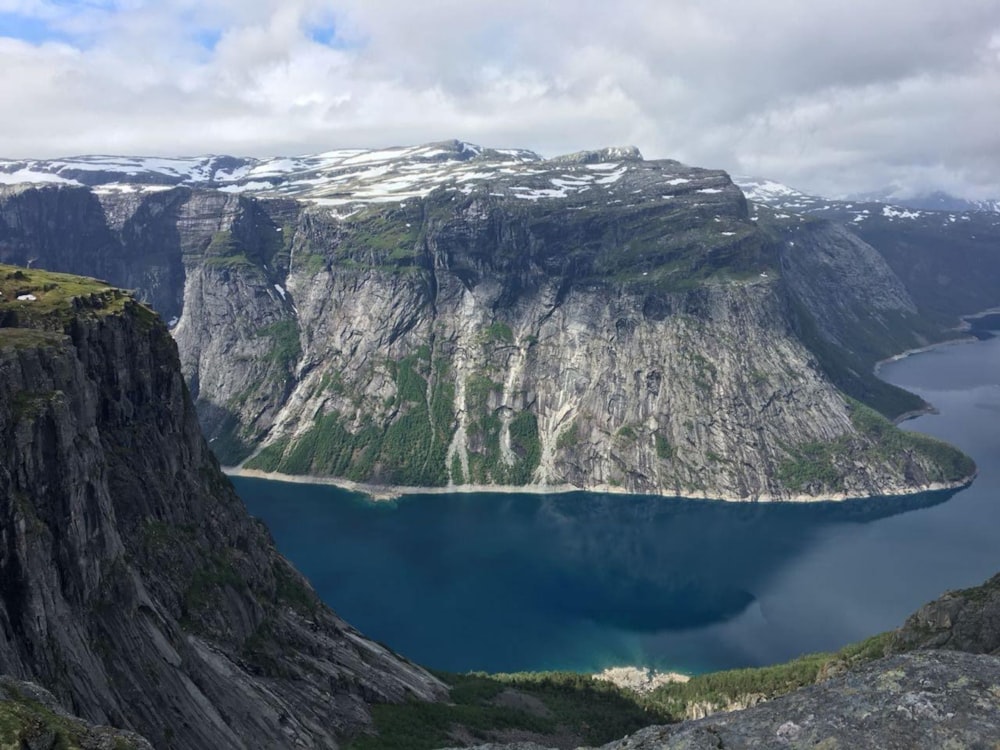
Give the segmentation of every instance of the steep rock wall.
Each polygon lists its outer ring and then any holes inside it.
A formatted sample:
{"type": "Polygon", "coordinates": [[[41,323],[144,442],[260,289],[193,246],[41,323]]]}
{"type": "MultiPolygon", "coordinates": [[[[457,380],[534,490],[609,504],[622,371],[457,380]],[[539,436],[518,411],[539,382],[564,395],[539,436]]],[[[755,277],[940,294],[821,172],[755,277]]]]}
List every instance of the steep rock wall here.
{"type": "Polygon", "coordinates": [[[68,277],[0,266],[0,672],[42,683],[75,713],[88,720],[136,730],[161,747],[337,747],[338,739],[363,730],[369,723],[368,702],[434,699],[444,690],[433,677],[362,636],[324,607],[304,580],[276,551],[264,526],[249,517],[205,443],[180,370],[174,343],[155,314],[119,292],[68,277]],[[17,302],[16,295],[29,293],[36,299],[17,302]]]}
{"type": "MultiPolygon", "coordinates": [[[[178,298],[174,331],[185,375],[212,446],[223,462],[261,469],[395,485],[556,485],[740,499],[892,494],[961,482],[973,467],[941,446],[907,440],[844,397],[845,392],[893,415],[922,406],[920,400],[877,381],[849,350],[862,339],[884,348],[919,337],[920,321],[898,280],[867,246],[829,229],[803,234],[794,253],[787,237],[749,221],[745,200],[725,174],[666,162],[601,163],[543,162],[556,178],[533,163],[530,189],[500,174],[488,186],[440,188],[423,198],[364,206],[311,206],[178,188],[140,196],[116,193],[88,199],[84,189],[41,190],[96,203],[122,248],[170,243],[184,273],[181,288],[139,290],[147,299],[178,298]],[[571,177],[588,189],[553,201],[544,185],[569,184],[571,177]]],[[[0,253],[25,256],[32,215],[22,194],[12,190],[0,253]]]]}

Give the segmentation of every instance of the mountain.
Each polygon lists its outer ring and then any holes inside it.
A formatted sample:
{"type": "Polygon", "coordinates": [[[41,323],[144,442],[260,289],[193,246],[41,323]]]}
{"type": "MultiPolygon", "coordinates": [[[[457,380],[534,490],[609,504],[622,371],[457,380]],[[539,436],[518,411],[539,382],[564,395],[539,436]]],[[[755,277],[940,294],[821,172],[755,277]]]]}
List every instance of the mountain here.
{"type": "Polygon", "coordinates": [[[751,214],[756,217],[783,222],[787,225],[801,224],[818,219],[844,224],[850,233],[875,249],[906,289],[924,317],[953,326],[955,318],[997,306],[1000,283],[1000,215],[986,203],[975,208],[938,210],[874,201],[843,201],[811,196],[771,180],[738,176],[736,180],[751,203],[751,214]]]}
{"type": "Polygon", "coordinates": [[[937,191],[915,194],[907,194],[896,191],[887,190],[854,197],[858,200],[869,202],[873,201],[910,208],[924,210],[962,212],[975,211],[1000,212],[1000,200],[971,200],[955,196],[943,191],[937,191]]]}
{"type": "Polygon", "coordinates": [[[19,185],[0,189],[0,260],[101,276],[135,290],[170,322],[184,373],[212,447],[224,462],[259,471],[332,477],[374,485],[571,487],[748,500],[886,495],[960,485],[974,472],[970,461],[942,444],[897,431],[876,412],[893,418],[926,407],[919,398],[881,382],[871,372],[876,360],[950,336],[938,319],[928,317],[881,253],[836,223],[780,218],[755,220],[740,189],[722,172],[645,159],[633,148],[603,149],[544,160],[529,152],[489,150],[456,141],[417,147],[261,161],[225,157],[177,160],[96,157],[17,164],[13,174],[86,182],[90,185],[19,185]]]}
{"type": "MultiPolygon", "coordinates": [[[[157,316],[126,293],[99,281],[0,265],[0,674],[43,684],[63,706],[89,722],[134,730],[161,748],[264,748],[287,746],[327,748],[370,727],[370,704],[441,698],[445,689],[434,677],[359,634],[320,603],[310,586],[277,552],[264,526],[250,517],[203,439],[180,369],[176,346],[157,316]]],[[[3,682],[0,689],[16,695],[18,689],[3,682]]]]}

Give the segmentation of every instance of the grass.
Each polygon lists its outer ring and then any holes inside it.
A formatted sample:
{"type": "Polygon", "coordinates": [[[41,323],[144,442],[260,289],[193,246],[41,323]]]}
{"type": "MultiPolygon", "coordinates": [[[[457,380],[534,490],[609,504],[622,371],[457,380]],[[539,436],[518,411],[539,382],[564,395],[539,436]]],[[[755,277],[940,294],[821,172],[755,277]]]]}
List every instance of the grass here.
{"type": "MultiPolygon", "coordinates": [[[[50,331],[61,331],[71,318],[83,314],[100,316],[121,313],[133,299],[129,294],[102,281],[83,277],[0,264],[0,328],[32,328],[50,331]],[[34,300],[17,300],[19,296],[34,295],[34,300]]],[[[41,334],[5,334],[3,338],[14,345],[26,345],[29,340],[39,343],[55,343],[55,339],[47,338],[41,334]]]]}

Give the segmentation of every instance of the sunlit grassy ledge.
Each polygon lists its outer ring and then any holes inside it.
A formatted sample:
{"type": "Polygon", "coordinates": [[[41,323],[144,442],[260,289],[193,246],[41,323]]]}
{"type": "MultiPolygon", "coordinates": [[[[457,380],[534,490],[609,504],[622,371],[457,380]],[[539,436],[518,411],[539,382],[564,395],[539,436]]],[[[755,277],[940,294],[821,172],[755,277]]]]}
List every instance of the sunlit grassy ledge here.
{"type": "MultiPolygon", "coordinates": [[[[376,501],[388,501],[411,495],[427,495],[465,493],[515,494],[549,495],[581,492],[643,496],[618,486],[600,485],[584,488],[571,485],[479,485],[469,484],[435,487],[387,486],[367,484],[336,477],[323,477],[287,474],[235,467],[223,467],[223,472],[230,476],[269,480],[278,482],[332,486],[365,495],[376,501]]],[[[839,493],[817,496],[804,494],[780,497],[765,495],[754,497],[718,497],[702,493],[680,494],[671,493],[660,495],[666,498],[736,502],[787,502],[802,503],[870,499],[878,499],[866,494],[839,493]]],[[[906,488],[886,497],[895,497],[958,489],[970,485],[979,472],[975,471],[968,476],[952,482],[940,482],[906,488]]]]}

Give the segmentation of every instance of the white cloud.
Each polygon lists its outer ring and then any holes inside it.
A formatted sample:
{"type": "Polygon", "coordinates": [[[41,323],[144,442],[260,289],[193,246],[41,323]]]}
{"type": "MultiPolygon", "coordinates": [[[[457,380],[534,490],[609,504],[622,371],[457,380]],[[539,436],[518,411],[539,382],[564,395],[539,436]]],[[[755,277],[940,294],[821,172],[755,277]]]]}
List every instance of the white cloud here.
{"type": "Polygon", "coordinates": [[[0,103],[7,115],[0,124],[4,156],[49,156],[88,152],[269,154],[314,152],[342,146],[383,146],[458,137],[495,146],[521,146],[549,153],[633,142],[646,154],[774,177],[809,190],[837,193],[868,190],[891,184],[945,186],[975,197],[1000,194],[1000,6],[993,0],[893,0],[875,4],[860,0],[761,0],[739,3],[722,0],[575,0],[487,2],[376,0],[124,0],[67,4],[37,0],[0,0],[3,18],[30,17],[51,31],[51,41],[0,39],[0,103]]]}

